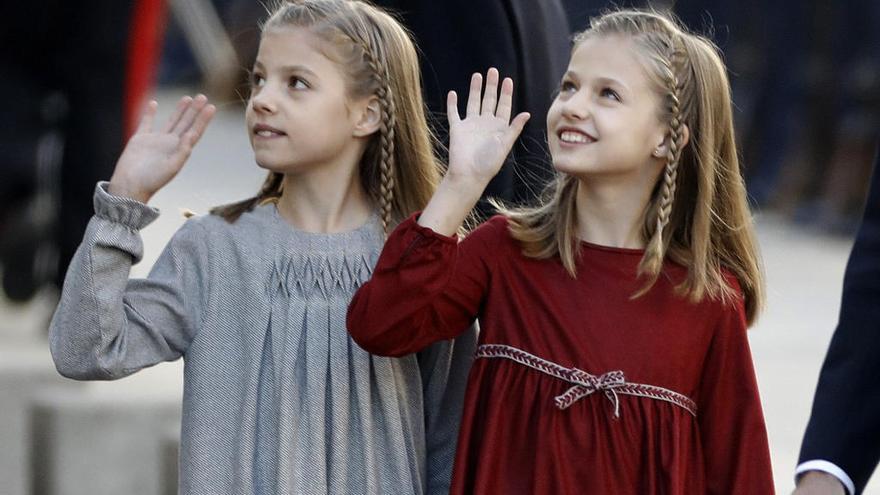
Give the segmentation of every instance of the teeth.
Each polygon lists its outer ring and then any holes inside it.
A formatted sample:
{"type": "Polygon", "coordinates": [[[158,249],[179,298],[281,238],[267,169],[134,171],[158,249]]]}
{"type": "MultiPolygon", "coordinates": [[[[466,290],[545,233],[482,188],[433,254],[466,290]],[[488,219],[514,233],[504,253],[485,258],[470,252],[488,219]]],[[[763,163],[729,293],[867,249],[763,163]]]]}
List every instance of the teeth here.
{"type": "Polygon", "coordinates": [[[257,135],[263,137],[271,137],[279,134],[269,130],[262,130],[257,132],[257,135]]]}
{"type": "Polygon", "coordinates": [[[560,136],[561,141],[568,143],[586,143],[592,141],[585,135],[577,132],[569,131],[563,131],[560,136]]]}

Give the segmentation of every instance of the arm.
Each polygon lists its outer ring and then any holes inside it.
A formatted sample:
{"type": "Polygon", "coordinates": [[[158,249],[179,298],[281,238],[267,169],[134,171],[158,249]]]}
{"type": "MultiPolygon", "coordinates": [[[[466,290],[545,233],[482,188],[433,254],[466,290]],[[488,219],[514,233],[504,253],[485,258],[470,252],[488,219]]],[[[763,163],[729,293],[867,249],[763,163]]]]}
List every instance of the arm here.
{"type": "Polygon", "coordinates": [[[354,295],[347,312],[347,328],[355,342],[366,351],[377,355],[400,356],[420,351],[432,343],[454,338],[466,330],[474,321],[485,296],[498,253],[498,242],[502,235],[499,230],[506,227],[506,223],[501,217],[486,222],[459,243],[455,237],[443,236],[426,227],[419,226],[412,217],[399,225],[388,238],[370,279],[354,295]]]}
{"type": "Polygon", "coordinates": [[[698,397],[698,419],[706,468],[707,494],[772,494],[774,490],[767,435],[752,361],[746,333],[746,321],[744,308],[741,298],[725,306],[706,357],[698,397]]]}
{"type": "Polygon", "coordinates": [[[441,495],[449,492],[462,410],[467,380],[475,351],[478,331],[476,323],[454,340],[440,342],[419,353],[418,360],[421,371],[424,394],[426,444],[427,494],[441,495]]]}
{"type": "Polygon", "coordinates": [[[481,76],[475,73],[472,78],[466,119],[460,119],[457,112],[455,92],[450,92],[448,100],[450,127],[450,163],[446,176],[416,223],[413,219],[403,222],[389,237],[370,280],[357,291],[349,308],[347,326],[354,340],[364,349],[375,354],[397,356],[418,351],[433,342],[454,337],[464,331],[475,317],[486,287],[492,255],[491,244],[498,239],[491,226],[477,230],[459,245],[453,234],[458,230],[492,176],[496,174],[529,115],[521,114],[509,123],[513,85],[509,78],[503,81],[497,106],[498,71],[489,69],[484,97],[480,100],[481,76]]]}
{"type": "Polygon", "coordinates": [[[146,280],[129,280],[130,267],[141,259],[143,250],[139,230],[156,218],[158,211],[130,199],[111,196],[104,189],[107,183],[100,183],[95,192],[96,214],[89,223],[85,236],[69,267],[59,304],[51,322],[49,333],[50,349],[57,368],[62,375],[78,379],[117,379],[162,361],[171,361],[182,355],[195,332],[203,303],[201,296],[206,293],[205,274],[198,261],[206,258],[203,232],[191,220],[178,231],[160,256],[146,280]]]}
{"type": "Polygon", "coordinates": [[[157,104],[151,101],[137,130],[127,144],[117,163],[110,184],[100,184],[95,193],[95,215],[90,222],[84,239],[69,267],[60,302],[50,326],[50,348],[57,367],[64,376],[83,379],[115,379],[164,360],[176,359],[184,350],[198,318],[192,308],[199,303],[203,275],[197,264],[186,260],[205,259],[202,238],[187,225],[177,234],[156,264],[148,280],[128,280],[131,265],[141,259],[143,247],[138,231],[154,220],[159,213],[145,204],[150,197],[174,177],[182,167],[216,111],[202,94],[195,98],[183,97],[162,130],[152,130],[157,104]]]}
{"type": "Polygon", "coordinates": [[[802,444],[799,463],[815,460],[824,460],[837,466],[853,481],[855,493],[861,493],[880,459],[880,403],[877,377],[880,372],[880,302],[880,199],[880,154],[875,165],[863,220],[846,268],[839,322],[831,341],[819,378],[811,415],[802,444]]]}

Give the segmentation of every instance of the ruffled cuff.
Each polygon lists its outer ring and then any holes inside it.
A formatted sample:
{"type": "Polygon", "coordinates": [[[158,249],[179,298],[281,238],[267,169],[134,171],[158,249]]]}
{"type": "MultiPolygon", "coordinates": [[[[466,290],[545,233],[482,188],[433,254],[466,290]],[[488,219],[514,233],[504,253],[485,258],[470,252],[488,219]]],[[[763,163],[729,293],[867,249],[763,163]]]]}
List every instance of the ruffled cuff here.
{"type": "Polygon", "coordinates": [[[99,181],[96,186],[94,196],[94,207],[96,216],[105,220],[123,225],[134,230],[141,230],[155,220],[159,215],[159,210],[133,199],[111,195],[107,190],[110,182],[104,181],[99,181]]]}
{"type": "Polygon", "coordinates": [[[427,227],[418,224],[417,221],[421,213],[421,211],[415,213],[399,224],[389,236],[384,247],[382,258],[391,265],[385,267],[394,269],[407,264],[407,260],[411,254],[415,254],[420,263],[446,257],[453,253],[458,243],[458,237],[455,233],[451,236],[440,234],[427,227]]]}

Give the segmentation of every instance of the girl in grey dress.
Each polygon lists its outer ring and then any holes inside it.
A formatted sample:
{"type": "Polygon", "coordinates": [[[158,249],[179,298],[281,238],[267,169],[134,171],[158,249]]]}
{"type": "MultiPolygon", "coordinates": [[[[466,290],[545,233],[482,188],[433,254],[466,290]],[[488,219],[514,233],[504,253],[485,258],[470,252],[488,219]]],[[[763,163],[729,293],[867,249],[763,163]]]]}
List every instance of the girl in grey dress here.
{"type": "Polygon", "coordinates": [[[357,0],[303,0],[279,5],[264,26],[247,108],[247,127],[257,163],[270,173],[255,198],[214,209],[211,215],[191,218],[174,236],[146,279],[129,279],[130,266],[142,257],[140,230],[157,217],[158,211],[145,203],[181,169],[215,112],[204,96],[184,97],[161,131],[153,126],[157,103],[151,102],[141,124],[121,156],[110,181],[99,183],[94,193],[95,214],[67,274],[62,297],[51,324],[50,347],[59,372],[74,379],[115,380],[162,361],[185,360],[179,491],[186,494],[411,494],[447,493],[466,376],[475,345],[474,331],[411,356],[388,358],[370,355],[352,342],[345,329],[346,308],[354,291],[368,278],[389,228],[426,204],[435,187],[438,173],[422,103],[416,51],[406,32],[388,14],[357,0]]]}

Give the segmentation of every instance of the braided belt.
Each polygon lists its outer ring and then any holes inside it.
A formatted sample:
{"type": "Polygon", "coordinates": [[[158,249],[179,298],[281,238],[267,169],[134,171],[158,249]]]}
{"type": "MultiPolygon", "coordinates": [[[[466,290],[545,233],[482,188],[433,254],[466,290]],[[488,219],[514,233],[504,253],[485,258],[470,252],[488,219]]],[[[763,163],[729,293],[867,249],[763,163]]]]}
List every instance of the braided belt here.
{"type": "Polygon", "coordinates": [[[554,399],[557,408],[564,410],[580,399],[601,390],[614,406],[614,416],[619,418],[619,399],[618,394],[622,394],[666,401],[679,406],[695,417],[697,408],[695,402],[686,396],[664,388],[650,385],[626,382],[624,371],[616,370],[596,376],[576,368],[566,368],[511,346],[497,344],[479,345],[475,358],[505,358],[573,384],[568,390],[554,399]]]}

